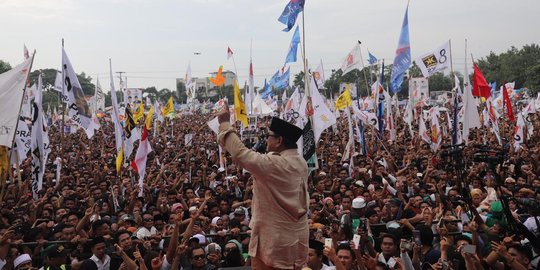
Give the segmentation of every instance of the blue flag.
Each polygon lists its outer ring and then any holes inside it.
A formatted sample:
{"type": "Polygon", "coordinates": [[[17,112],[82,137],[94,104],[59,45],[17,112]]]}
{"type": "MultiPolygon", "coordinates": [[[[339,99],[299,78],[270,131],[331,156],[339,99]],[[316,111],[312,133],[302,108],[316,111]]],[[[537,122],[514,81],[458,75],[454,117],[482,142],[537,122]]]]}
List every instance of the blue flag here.
{"type": "Polygon", "coordinates": [[[290,70],[290,66],[287,70],[287,71],[280,75],[278,70],[277,74],[276,72],[277,77],[274,81],[272,85],[276,88],[279,89],[283,89],[289,86],[289,80],[290,70]]]}
{"type": "Polygon", "coordinates": [[[371,65],[376,63],[378,59],[368,51],[368,57],[369,55],[368,62],[371,65]]]}
{"type": "Polygon", "coordinates": [[[377,87],[378,94],[377,107],[377,113],[379,129],[378,132],[378,138],[382,140],[383,136],[384,126],[384,119],[385,121],[384,112],[385,107],[384,109],[385,98],[383,84],[384,86],[384,61],[383,59],[381,76],[380,83],[377,87]]]}
{"type": "Polygon", "coordinates": [[[411,63],[410,42],[409,36],[408,17],[408,6],[407,6],[403,22],[402,27],[395,58],[394,59],[391,76],[390,82],[392,90],[395,93],[401,91],[401,85],[403,81],[403,77],[406,71],[410,67],[411,63]]]}
{"type": "Polygon", "coordinates": [[[287,56],[286,57],[285,64],[289,63],[290,62],[296,62],[297,60],[297,53],[298,45],[300,42],[299,27],[297,26],[292,38],[287,56]]]}
{"type": "Polygon", "coordinates": [[[278,21],[286,25],[286,28],[282,30],[288,32],[294,27],[297,17],[298,14],[303,11],[305,0],[290,0],[290,1],[287,5],[278,19],[278,21]]]}
{"type": "Polygon", "coordinates": [[[267,84],[267,82],[265,78],[265,83],[263,88],[263,92],[261,94],[261,98],[263,99],[267,99],[268,97],[272,97],[272,89],[271,85],[267,84]]]}

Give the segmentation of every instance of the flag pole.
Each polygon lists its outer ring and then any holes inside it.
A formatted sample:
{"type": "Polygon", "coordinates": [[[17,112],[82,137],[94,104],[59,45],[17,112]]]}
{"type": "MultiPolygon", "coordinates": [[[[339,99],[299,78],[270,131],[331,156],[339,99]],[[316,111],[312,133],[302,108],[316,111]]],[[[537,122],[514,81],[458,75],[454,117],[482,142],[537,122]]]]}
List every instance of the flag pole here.
{"type": "MultiPolygon", "coordinates": [[[[20,114],[24,97],[26,94],[28,83],[25,83],[25,85],[23,89],[23,97],[20,102],[19,107],[15,129],[16,130],[18,129],[19,120],[20,118],[20,114]]],[[[32,70],[33,63],[35,56],[36,50],[34,50],[34,51],[27,75],[25,79],[25,82],[27,82],[29,78],[31,70],[32,70]]],[[[13,135],[11,145],[11,149],[15,148],[14,147],[15,142],[16,132],[13,135]]],[[[9,151],[8,162],[9,164],[11,160],[11,156],[13,151],[9,151]]],[[[4,188],[5,182],[2,182],[2,188],[4,188]]],[[[0,196],[0,200],[4,197],[0,196]]]]}
{"type": "MultiPolygon", "coordinates": [[[[364,78],[366,86],[366,90],[369,94],[369,85],[367,79],[366,71],[364,63],[362,54],[361,45],[362,44],[360,40],[358,40],[358,42],[360,50],[360,58],[362,66],[363,74],[364,74],[364,78]]],[[[359,108],[360,106],[360,102],[359,87],[357,90],[357,104],[359,108]]]]}
{"type": "MultiPolygon", "coordinates": [[[[60,133],[60,141],[63,142],[65,121],[66,106],[65,102],[62,102],[62,119],[60,133]]],[[[65,74],[63,64],[63,54],[62,56],[62,65],[61,69],[62,77],[62,96],[64,95],[65,91],[65,74]]],[[[62,50],[64,50],[64,38],[62,38],[62,50]]],[[[62,152],[62,143],[60,143],[60,152],[62,152]]]]}
{"type": "MultiPolygon", "coordinates": [[[[306,48],[305,27],[305,6],[302,12],[302,46],[301,48],[304,67],[304,84],[305,94],[307,95],[308,101],[306,109],[310,111],[314,110],[310,107],[312,106],[311,99],[311,91],[309,88],[309,84],[308,80],[309,76],[307,71],[308,63],[306,56],[306,48]]],[[[309,113],[305,112],[308,117],[310,123],[311,121],[311,127],[313,130],[313,112],[309,113]]],[[[315,156],[314,161],[313,159],[315,169],[318,168],[318,161],[316,157],[316,152],[315,152],[312,157],[315,156]]],[[[315,147],[317,143],[315,140],[315,147]]],[[[319,91],[316,88],[315,91],[319,91]]]]}

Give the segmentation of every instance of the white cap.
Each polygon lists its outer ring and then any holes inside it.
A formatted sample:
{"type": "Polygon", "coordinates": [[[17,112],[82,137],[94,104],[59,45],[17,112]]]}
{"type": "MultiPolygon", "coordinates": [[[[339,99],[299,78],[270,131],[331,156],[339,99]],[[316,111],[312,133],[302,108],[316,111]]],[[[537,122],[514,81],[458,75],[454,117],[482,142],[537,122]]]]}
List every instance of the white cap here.
{"type": "Polygon", "coordinates": [[[225,172],[225,168],[221,167],[220,168],[219,167],[217,171],[221,173],[221,172],[225,172]]]}
{"type": "Polygon", "coordinates": [[[15,259],[13,263],[14,263],[14,268],[16,268],[20,265],[26,262],[30,262],[32,261],[31,257],[27,254],[22,254],[15,259]]]}
{"type": "Polygon", "coordinates": [[[206,237],[204,235],[200,234],[195,234],[194,236],[190,238],[190,240],[193,239],[197,239],[199,244],[205,244],[206,242],[206,237]]]}
{"type": "Polygon", "coordinates": [[[364,198],[362,197],[358,197],[354,199],[353,198],[352,204],[352,208],[359,209],[364,208],[366,206],[366,202],[364,198]]]}

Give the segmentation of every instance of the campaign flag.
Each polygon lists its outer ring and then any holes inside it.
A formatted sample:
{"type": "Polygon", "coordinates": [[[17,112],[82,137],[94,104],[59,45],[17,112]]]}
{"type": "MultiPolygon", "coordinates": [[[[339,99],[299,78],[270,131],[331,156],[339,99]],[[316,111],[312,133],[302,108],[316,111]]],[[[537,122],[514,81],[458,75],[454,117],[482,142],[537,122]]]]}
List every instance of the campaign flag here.
{"type": "Polygon", "coordinates": [[[120,173],[121,166],[123,162],[123,148],[120,148],[120,150],[117,154],[117,157],[115,161],[117,175],[118,174],[120,173]]]}
{"type": "Polygon", "coordinates": [[[272,95],[272,88],[271,86],[267,84],[267,80],[265,78],[265,80],[262,93],[261,92],[261,97],[262,99],[266,99],[270,97],[271,99],[272,95]]]}
{"type": "Polygon", "coordinates": [[[351,71],[359,67],[360,61],[360,53],[361,55],[360,49],[360,45],[356,44],[344,60],[341,67],[342,72],[342,76],[351,71]]]}
{"type": "Polygon", "coordinates": [[[424,119],[423,114],[420,114],[419,117],[418,122],[419,120],[419,135],[421,139],[430,145],[431,145],[431,137],[427,130],[424,119]]]}
{"type": "Polygon", "coordinates": [[[296,62],[297,60],[297,51],[299,43],[300,43],[299,26],[297,26],[292,38],[289,48],[289,50],[285,60],[285,64],[292,62],[296,62]]]}
{"type": "Polygon", "coordinates": [[[378,59],[372,54],[368,51],[368,63],[371,65],[375,64],[376,62],[377,64],[378,59]]]}
{"type": "Polygon", "coordinates": [[[63,83],[64,83],[63,87],[68,100],[67,102],[68,114],[71,120],[84,130],[89,140],[94,134],[94,126],[92,120],[92,111],[86,101],[84,92],[71,63],[63,47],[62,50],[62,55],[63,83]]]}
{"type": "MultiPolygon", "coordinates": [[[[110,66],[110,83],[111,93],[112,107],[112,111],[111,116],[113,120],[115,131],[115,144],[117,152],[117,157],[120,156],[121,150],[123,154],[122,147],[123,141],[122,130],[122,126],[120,122],[120,117],[119,106],[117,101],[117,97],[114,83],[114,79],[112,69],[112,62],[113,61],[109,60],[110,66]]],[[[122,159],[123,162],[123,156],[122,159]]],[[[118,171],[119,173],[119,168],[118,171]]]]}
{"type": "Polygon", "coordinates": [[[24,59],[26,60],[30,58],[30,55],[28,50],[25,44],[24,46],[24,50],[23,48],[24,54],[24,59]]]}
{"type": "Polygon", "coordinates": [[[442,141],[442,137],[440,124],[438,119],[439,113],[438,107],[435,107],[430,110],[431,120],[431,148],[433,152],[437,151],[442,141]]]}
{"type": "MultiPolygon", "coordinates": [[[[471,87],[469,76],[464,76],[464,84],[463,93],[464,91],[463,100],[463,115],[460,122],[462,122],[462,138],[465,143],[467,143],[469,139],[469,130],[476,127],[479,128],[481,127],[480,117],[478,111],[471,87]]],[[[468,74],[467,61],[465,61],[465,74],[468,74]]]]}
{"type": "Polygon", "coordinates": [[[192,81],[192,75],[190,63],[188,63],[188,65],[184,79],[186,90],[188,100],[190,101],[194,98],[195,98],[195,86],[192,81]]]}
{"type": "Polygon", "coordinates": [[[153,117],[154,111],[154,106],[151,106],[146,116],[145,123],[145,125],[147,129],[151,129],[153,117]]]}
{"type": "Polygon", "coordinates": [[[233,56],[233,52],[230,47],[228,47],[227,52],[227,60],[228,60],[233,56]]]}
{"type": "MultiPolygon", "coordinates": [[[[18,121],[17,130],[15,136],[15,143],[12,150],[12,153],[17,153],[18,160],[21,165],[26,159],[31,147],[32,139],[29,127],[28,126],[23,117],[20,117],[18,121]]],[[[13,154],[11,160],[12,164],[16,164],[15,154],[14,156],[13,154]]]]}
{"type": "Polygon", "coordinates": [[[314,77],[311,77],[310,84],[311,96],[311,100],[313,111],[313,117],[312,115],[313,123],[313,130],[315,138],[315,142],[318,142],[321,135],[323,131],[335,124],[337,120],[335,116],[325,103],[322,96],[316,87],[314,77]]]}
{"type": "Polygon", "coordinates": [[[289,66],[287,70],[287,71],[283,73],[280,74],[281,71],[278,70],[274,76],[278,75],[277,76],[273,82],[274,83],[268,83],[271,85],[275,88],[278,89],[283,89],[288,87],[289,86],[290,68],[289,66]]]}
{"type": "Polygon", "coordinates": [[[154,102],[154,108],[156,113],[157,119],[158,121],[163,122],[164,120],[161,107],[159,103],[156,98],[156,100],[154,102]]]}
{"type": "Polygon", "coordinates": [[[32,119],[32,141],[31,145],[32,157],[32,172],[31,187],[34,200],[38,198],[38,192],[42,189],[43,183],[43,178],[45,170],[45,166],[48,156],[51,151],[49,144],[49,140],[46,127],[46,123],[44,121],[44,117],[42,105],[42,93],[43,87],[41,73],[38,77],[38,81],[33,105],[34,111],[32,119]]]}
{"type": "Polygon", "coordinates": [[[499,125],[498,120],[499,116],[498,112],[494,109],[491,98],[487,98],[486,101],[487,115],[491,124],[492,130],[496,137],[500,145],[502,145],[502,141],[500,136],[499,125]]]}
{"type": "Polygon", "coordinates": [[[16,128],[19,117],[19,110],[25,91],[24,91],[28,75],[30,73],[33,57],[31,57],[12,69],[1,74],[0,75],[0,144],[8,147],[12,147],[13,138],[16,132],[16,128]]]}
{"type": "Polygon", "coordinates": [[[164,116],[168,116],[173,114],[174,112],[174,104],[173,99],[171,96],[168,100],[167,104],[165,106],[162,111],[162,115],[164,116]]]}
{"type": "Polygon", "coordinates": [[[233,87],[234,91],[234,107],[236,118],[237,120],[242,122],[244,128],[248,128],[248,122],[246,106],[244,102],[242,101],[240,92],[237,80],[235,79],[233,87]]]}
{"type": "Polygon", "coordinates": [[[94,98],[94,114],[95,114],[99,111],[104,111],[105,109],[105,95],[102,89],[98,78],[96,82],[94,98]]]}
{"type": "Polygon", "coordinates": [[[344,91],[338,98],[335,102],[335,106],[336,110],[342,110],[350,106],[352,106],[352,101],[350,91],[348,86],[344,91]]]}
{"type": "Polygon", "coordinates": [[[124,153],[127,158],[129,158],[133,150],[134,146],[134,142],[140,139],[140,134],[136,126],[129,104],[127,104],[125,110],[125,115],[126,115],[124,127],[124,136],[125,140],[124,147],[124,153]]]}
{"type": "Polygon", "coordinates": [[[282,30],[288,32],[289,32],[295,24],[298,14],[303,11],[305,0],[289,0],[291,1],[287,4],[282,13],[278,19],[278,21],[286,25],[286,28],[282,30]]]}
{"type": "Polygon", "coordinates": [[[517,151],[524,142],[524,136],[525,136],[523,131],[525,127],[525,122],[522,113],[518,113],[518,117],[516,125],[514,128],[514,147],[516,151],[517,151]]]}
{"type": "Polygon", "coordinates": [[[473,83],[473,95],[476,97],[483,97],[487,99],[491,96],[491,89],[488,84],[484,76],[479,68],[475,62],[473,65],[474,70],[473,83]]]}
{"type": "Polygon", "coordinates": [[[502,89],[503,87],[503,100],[507,110],[507,114],[510,121],[514,122],[515,121],[515,117],[513,111],[511,102],[506,86],[506,84],[503,84],[502,89]]]}
{"type": "Polygon", "coordinates": [[[451,67],[450,47],[450,41],[447,42],[435,50],[427,53],[415,59],[416,64],[420,69],[424,77],[429,77],[438,72],[443,71],[451,67]]]}
{"type": "Polygon", "coordinates": [[[138,125],[140,118],[141,120],[144,116],[144,107],[142,103],[140,103],[137,108],[134,114],[133,115],[133,119],[136,125],[137,123],[138,125]]]}
{"type": "Polygon", "coordinates": [[[319,65],[312,73],[313,78],[315,81],[317,88],[315,89],[320,89],[324,87],[324,85],[325,79],[323,66],[322,61],[322,59],[319,65]]]}
{"type": "Polygon", "coordinates": [[[253,67],[251,59],[250,60],[249,72],[248,83],[248,87],[244,99],[246,106],[248,115],[252,114],[254,109],[253,107],[254,95],[255,94],[254,81],[253,67]]]}
{"type": "Polygon", "coordinates": [[[223,85],[225,80],[225,79],[222,74],[223,67],[221,64],[217,72],[216,77],[212,78],[210,78],[210,82],[215,85],[213,86],[219,87],[223,85]]]}
{"type": "Polygon", "coordinates": [[[403,21],[401,32],[396,53],[394,60],[392,69],[390,82],[392,90],[395,93],[401,91],[401,86],[403,79],[405,73],[411,64],[410,40],[409,38],[408,15],[408,6],[407,6],[405,14],[403,21]]]}
{"type": "Polygon", "coordinates": [[[139,175],[139,179],[138,184],[140,189],[139,192],[139,196],[143,196],[144,184],[144,180],[146,169],[147,158],[149,153],[153,151],[149,141],[148,140],[148,131],[145,125],[141,136],[141,140],[139,145],[134,159],[131,164],[133,168],[139,175]]]}

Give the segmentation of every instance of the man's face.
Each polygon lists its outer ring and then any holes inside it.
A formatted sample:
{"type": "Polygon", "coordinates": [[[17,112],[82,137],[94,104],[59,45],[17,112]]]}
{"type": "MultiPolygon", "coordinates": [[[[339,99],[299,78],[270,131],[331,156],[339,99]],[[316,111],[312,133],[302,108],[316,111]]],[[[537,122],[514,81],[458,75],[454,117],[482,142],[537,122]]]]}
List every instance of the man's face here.
{"type": "Polygon", "coordinates": [[[530,262],[530,260],[525,256],[524,256],[520,253],[514,248],[509,248],[508,253],[516,260],[521,264],[527,266],[530,262]]]}
{"type": "Polygon", "coordinates": [[[283,138],[272,131],[269,131],[266,140],[267,148],[267,152],[276,152],[281,144],[283,140],[283,138]]]}
{"type": "Polygon", "coordinates": [[[313,269],[317,269],[321,262],[321,257],[318,256],[316,250],[311,248],[308,251],[308,260],[307,265],[308,263],[309,268],[313,269]]]}
{"type": "Polygon", "coordinates": [[[350,210],[351,208],[351,199],[349,197],[345,197],[344,199],[343,197],[341,204],[342,202],[343,210],[350,210]]]}
{"type": "Polygon", "coordinates": [[[150,228],[154,225],[154,221],[152,216],[148,214],[144,214],[146,215],[143,215],[143,221],[144,227],[149,228],[150,228]]]}
{"type": "Polygon", "coordinates": [[[393,238],[385,237],[384,237],[381,244],[381,248],[383,255],[387,257],[392,256],[394,255],[396,248],[392,239],[393,238]]]}
{"type": "Polygon", "coordinates": [[[201,248],[197,248],[192,251],[192,257],[191,262],[194,267],[203,267],[206,263],[206,258],[204,250],[201,248]]]}
{"type": "Polygon", "coordinates": [[[65,241],[71,241],[75,236],[76,232],[74,227],[67,227],[62,230],[62,240],[65,241]]]}
{"type": "Polygon", "coordinates": [[[99,243],[95,245],[94,246],[92,249],[92,253],[97,257],[101,259],[103,259],[103,258],[105,254],[105,243],[99,243]]]}
{"type": "Polygon", "coordinates": [[[350,251],[345,249],[342,249],[338,251],[337,256],[340,261],[345,267],[345,269],[352,269],[353,259],[351,252],[350,251]]]}
{"type": "Polygon", "coordinates": [[[119,244],[122,249],[129,249],[132,245],[132,241],[129,235],[130,234],[125,233],[120,235],[118,240],[119,244]]]}

